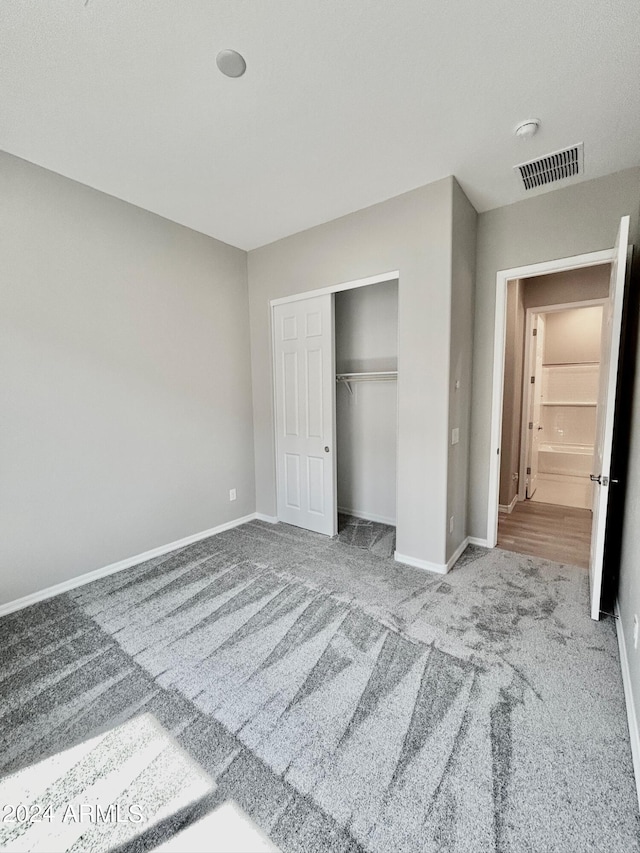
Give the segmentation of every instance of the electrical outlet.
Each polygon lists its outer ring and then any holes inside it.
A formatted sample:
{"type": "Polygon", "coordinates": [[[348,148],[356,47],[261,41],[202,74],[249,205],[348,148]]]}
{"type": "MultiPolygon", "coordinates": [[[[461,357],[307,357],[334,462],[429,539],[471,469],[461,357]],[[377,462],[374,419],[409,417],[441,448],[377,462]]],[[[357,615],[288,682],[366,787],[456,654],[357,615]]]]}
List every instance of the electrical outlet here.
{"type": "Polygon", "coordinates": [[[638,649],[639,629],[639,624],[638,615],[634,613],[633,624],[633,639],[634,649],[638,649]]]}
{"type": "Polygon", "coordinates": [[[459,428],[454,428],[452,429],[451,438],[451,445],[455,445],[460,442],[459,441],[459,428]]]}
{"type": "Polygon", "coordinates": [[[231,488],[229,492],[229,500],[234,502],[237,498],[237,493],[235,488],[231,488]]]}
{"type": "Polygon", "coordinates": [[[452,515],[449,520],[449,532],[452,533],[453,533],[454,525],[454,516],[452,515]]]}

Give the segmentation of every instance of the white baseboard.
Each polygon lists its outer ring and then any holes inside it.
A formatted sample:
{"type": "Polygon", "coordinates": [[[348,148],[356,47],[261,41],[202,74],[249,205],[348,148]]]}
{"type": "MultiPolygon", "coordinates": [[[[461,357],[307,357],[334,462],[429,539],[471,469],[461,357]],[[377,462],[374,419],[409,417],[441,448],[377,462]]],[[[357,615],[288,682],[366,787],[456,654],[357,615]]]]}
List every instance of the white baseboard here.
{"type": "Polygon", "coordinates": [[[183,538],[170,543],[97,569],[7,603],[0,605],[0,617],[89,583],[93,581],[118,572],[196,542],[210,537],[241,525],[258,517],[267,520],[271,517],[259,516],[256,512],[248,515],[222,524],[215,527],[183,538]]]}
{"type": "Polygon", "coordinates": [[[272,524],[278,524],[278,516],[272,516],[257,512],[253,514],[253,519],[258,520],[272,524]]]}
{"type": "Polygon", "coordinates": [[[469,536],[468,539],[468,544],[475,545],[481,547],[487,548],[491,548],[487,539],[485,538],[473,537],[469,536]]]}
{"type": "Polygon", "coordinates": [[[508,505],[499,504],[498,508],[500,512],[503,512],[508,514],[512,513],[513,510],[518,500],[518,495],[516,494],[508,505]]]}
{"type": "Polygon", "coordinates": [[[447,572],[450,571],[465,550],[469,544],[469,537],[466,537],[463,541],[454,552],[447,562],[447,572]]]}
{"type": "Polygon", "coordinates": [[[630,672],[625,639],[618,602],[616,600],[615,613],[618,618],[615,620],[620,657],[622,676],[629,730],[632,756],[639,805],[640,807],[640,725],[632,691],[630,672]]]}
{"type": "Polygon", "coordinates": [[[396,519],[377,515],[375,514],[338,506],[338,513],[349,515],[361,519],[380,523],[392,526],[396,526],[396,519]]]}
{"type": "Polygon", "coordinates": [[[439,574],[445,574],[448,572],[448,568],[447,564],[437,564],[416,558],[401,554],[397,550],[394,553],[394,561],[417,568],[439,574]]]}

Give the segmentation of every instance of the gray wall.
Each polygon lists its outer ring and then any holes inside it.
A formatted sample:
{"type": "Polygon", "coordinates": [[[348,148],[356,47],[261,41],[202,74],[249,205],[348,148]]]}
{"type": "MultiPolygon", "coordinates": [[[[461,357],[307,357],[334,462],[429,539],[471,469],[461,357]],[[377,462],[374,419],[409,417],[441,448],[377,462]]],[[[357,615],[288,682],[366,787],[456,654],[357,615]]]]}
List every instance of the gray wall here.
{"type": "Polygon", "coordinates": [[[452,235],[452,263],[450,319],[449,383],[448,391],[449,401],[447,520],[447,537],[446,558],[450,558],[467,536],[468,477],[469,463],[474,291],[475,281],[477,213],[455,180],[453,186],[452,235]],[[459,444],[451,445],[451,430],[459,428],[459,444]],[[449,520],[453,517],[453,531],[449,527],[449,520]]]}
{"type": "MultiPolygon", "coordinates": [[[[353,511],[364,517],[395,524],[396,516],[397,398],[397,381],[363,381],[352,383],[351,392],[343,382],[336,389],[337,450],[338,454],[338,507],[353,511]]],[[[398,335],[398,282],[392,281],[335,293],[336,368],[338,372],[397,370],[398,335]]]]}
{"type": "Polygon", "coordinates": [[[398,437],[397,550],[407,556],[442,565],[446,557],[447,456],[449,389],[448,364],[450,340],[452,179],[446,179],[250,252],[249,275],[255,432],[257,510],[275,516],[276,504],[269,300],[399,269],[398,437]]]}
{"type": "Polygon", "coordinates": [[[482,213],[478,218],[477,273],[475,298],[472,415],[472,433],[470,477],[469,535],[485,539],[487,532],[488,483],[490,449],[490,438],[496,275],[499,270],[611,248],[615,240],[620,218],[630,213],[632,242],[638,242],[638,211],[640,196],[640,169],[636,168],[550,192],[518,203],[482,213]]]}
{"type": "Polygon", "coordinates": [[[545,313],[544,362],[552,365],[565,364],[591,363],[600,361],[601,347],[602,306],[593,306],[545,313]]]}
{"type": "Polygon", "coordinates": [[[245,253],[11,156],[0,153],[0,304],[0,402],[3,424],[0,434],[0,531],[2,576],[0,602],[5,602],[252,512],[255,506],[246,259],[245,253]],[[236,486],[239,500],[230,504],[227,492],[236,486]]]}
{"type": "Polygon", "coordinates": [[[523,281],[524,289],[524,309],[529,308],[602,298],[606,298],[609,292],[610,274],[611,268],[609,263],[581,269],[564,271],[553,274],[528,278],[523,281]]]}

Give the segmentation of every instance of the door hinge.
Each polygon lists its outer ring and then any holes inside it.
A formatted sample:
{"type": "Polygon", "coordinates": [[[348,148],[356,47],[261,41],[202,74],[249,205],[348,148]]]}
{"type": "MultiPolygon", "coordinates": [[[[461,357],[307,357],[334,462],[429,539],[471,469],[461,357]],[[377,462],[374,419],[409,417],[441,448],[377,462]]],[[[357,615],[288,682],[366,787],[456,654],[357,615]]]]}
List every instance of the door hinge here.
{"type": "Polygon", "coordinates": [[[528,427],[529,430],[532,430],[533,428],[533,422],[529,422],[528,427]]]}
{"type": "Polygon", "coordinates": [[[531,376],[530,382],[532,383],[530,384],[535,384],[535,376],[531,376]]]}
{"type": "Polygon", "coordinates": [[[537,336],[538,332],[537,328],[534,328],[532,331],[533,336],[537,336]]]}
{"type": "Polygon", "coordinates": [[[532,468],[528,467],[526,469],[526,474],[529,475],[531,474],[531,469],[532,468]]]}

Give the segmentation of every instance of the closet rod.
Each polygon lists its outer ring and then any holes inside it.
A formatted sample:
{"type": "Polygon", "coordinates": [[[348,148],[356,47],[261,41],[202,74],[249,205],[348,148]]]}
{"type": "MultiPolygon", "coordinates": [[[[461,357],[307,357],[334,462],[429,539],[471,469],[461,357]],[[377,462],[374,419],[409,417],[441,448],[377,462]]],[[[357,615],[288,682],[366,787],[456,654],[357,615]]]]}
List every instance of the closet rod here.
{"type": "Polygon", "coordinates": [[[354,394],[351,386],[351,382],[379,380],[377,381],[387,381],[397,379],[398,372],[396,371],[376,371],[362,372],[342,373],[336,374],[336,382],[344,382],[350,394],[354,394]]]}

